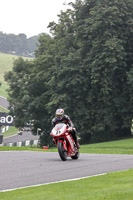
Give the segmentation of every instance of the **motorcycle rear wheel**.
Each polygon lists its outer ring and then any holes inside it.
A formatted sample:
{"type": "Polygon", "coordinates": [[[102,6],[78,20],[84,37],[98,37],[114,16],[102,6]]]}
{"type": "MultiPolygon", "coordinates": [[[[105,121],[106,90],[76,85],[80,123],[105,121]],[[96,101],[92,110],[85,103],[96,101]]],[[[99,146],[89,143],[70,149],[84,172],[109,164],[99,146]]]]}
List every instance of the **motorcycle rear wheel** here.
{"type": "Polygon", "coordinates": [[[79,157],[79,152],[78,152],[73,156],[70,157],[73,159],[78,159],[79,157]]]}
{"type": "Polygon", "coordinates": [[[58,150],[60,157],[63,161],[66,161],[67,159],[67,152],[68,151],[64,150],[63,144],[64,143],[60,142],[58,144],[58,150]]]}

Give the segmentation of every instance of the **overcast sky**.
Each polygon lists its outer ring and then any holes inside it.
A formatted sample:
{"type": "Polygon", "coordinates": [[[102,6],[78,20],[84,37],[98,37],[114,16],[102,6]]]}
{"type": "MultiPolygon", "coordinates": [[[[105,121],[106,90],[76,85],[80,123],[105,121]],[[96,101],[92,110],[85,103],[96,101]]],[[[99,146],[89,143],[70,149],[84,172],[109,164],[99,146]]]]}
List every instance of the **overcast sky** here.
{"type": "Polygon", "coordinates": [[[0,31],[7,34],[12,33],[17,35],[21,33],[23,33],[27,35],[27,37],[31,37],[32,36],[37,35],[42,32],[49,33],[49,29],[47,27],[50,21],[57,21],[57,16],[60,12],[61,10],[65,10],[66,8],[67,7],[62,4],[64,3],[75,2],[75,0],[0,0],[0,31]]]}

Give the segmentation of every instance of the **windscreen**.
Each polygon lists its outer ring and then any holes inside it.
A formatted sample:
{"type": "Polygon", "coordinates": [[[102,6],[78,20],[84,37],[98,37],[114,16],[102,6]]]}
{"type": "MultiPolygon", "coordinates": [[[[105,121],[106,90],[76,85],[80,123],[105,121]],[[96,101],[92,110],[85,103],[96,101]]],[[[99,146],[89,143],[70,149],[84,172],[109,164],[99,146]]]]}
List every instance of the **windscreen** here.
{"type": "Polygon", "coordinates": [[[62,123],[60,123],[56,125],[55,128],[56,129],[60,129],[64,126],[66,126],[66,124],[62,123]]]}

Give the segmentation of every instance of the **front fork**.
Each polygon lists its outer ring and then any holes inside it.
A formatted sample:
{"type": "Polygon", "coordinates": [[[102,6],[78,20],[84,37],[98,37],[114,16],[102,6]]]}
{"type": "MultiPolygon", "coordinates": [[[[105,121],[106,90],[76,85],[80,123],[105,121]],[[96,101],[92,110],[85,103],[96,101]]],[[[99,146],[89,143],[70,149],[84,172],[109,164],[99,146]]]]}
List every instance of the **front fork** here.
{"type": "Polygon", "coordinates": [[[63,143],[63,147],[65,151],[67,150],[66,141],[62,140],[59,140],[58,143],[61,142],[63,143]]]}

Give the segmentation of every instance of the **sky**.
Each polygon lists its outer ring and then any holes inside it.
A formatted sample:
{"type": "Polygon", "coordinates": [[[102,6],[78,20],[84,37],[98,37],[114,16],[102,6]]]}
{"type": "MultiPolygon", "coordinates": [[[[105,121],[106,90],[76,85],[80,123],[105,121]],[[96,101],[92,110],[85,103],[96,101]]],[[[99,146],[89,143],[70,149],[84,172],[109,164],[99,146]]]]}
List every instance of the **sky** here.
{"type": "Polygon", "coordinates": [[[67,10],[65,9],[69,7],[63,5],[64,3],[66,4],[70,2],[75,2],[75,0],[0,0],[0,33],[1,31],[4,33],[9,34],[11,33],[17,35],[21,33],[22,33],[26,34],[28,38],[37,35],[41,33],[49,33],[49,29],[47,27],[49,23],[49,22],[53,21],[58,22],[58,18],[57,15],[61,13],[59,12],[62,10],[67,10]]]}

